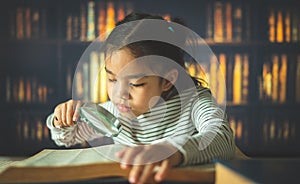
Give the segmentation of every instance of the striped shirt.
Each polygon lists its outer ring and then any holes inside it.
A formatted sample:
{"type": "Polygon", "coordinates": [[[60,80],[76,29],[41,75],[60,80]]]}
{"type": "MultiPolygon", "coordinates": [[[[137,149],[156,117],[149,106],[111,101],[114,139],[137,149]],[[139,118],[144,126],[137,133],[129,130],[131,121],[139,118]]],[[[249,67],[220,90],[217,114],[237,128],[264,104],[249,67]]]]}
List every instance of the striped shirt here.
{"type": "MultiPolygon", "coordinates": [[[[136,145],[153,144],[163,142],[169,143],[176,147],[184,156],[182,165],[188,165],[208,163],[215,159],[230,159],[234,156],[235,150],[235,145],[232,131],[227,120],[223,109],[218,106],[212,96],[209,89],[199,87],[196,89],[189,89],[174,97],[153,107],[147,112],[133,119],[129,119],[121,116],[111,101],[99,105],[101,105],[113,114],[118,117],[122,125],[122,129],[118,135],[113,138],[115,144],[132,145],[136,145]]],[[[47,125],[51,131],[52,139],[59,145],[69,146],[91,140],[103,136],[83,122],[77,122],[73,127],[59,128],[55,128],[52,123],[53,121],[53,113],[47,117],[47,125]]]]}

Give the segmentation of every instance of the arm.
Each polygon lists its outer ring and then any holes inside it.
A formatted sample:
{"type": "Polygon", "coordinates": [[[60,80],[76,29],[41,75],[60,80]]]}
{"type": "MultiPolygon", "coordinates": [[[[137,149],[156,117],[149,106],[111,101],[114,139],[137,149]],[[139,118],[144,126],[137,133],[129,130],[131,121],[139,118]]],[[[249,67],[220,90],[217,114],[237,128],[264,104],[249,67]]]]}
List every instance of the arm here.
{"type": "MultiPolygon", "coordinates": [[[[188,165],[208,163],[212,161],[212,159],[216,158],[223,159],[230,159],[234,156],[235,150],[235,146],[233,134],[229,124],[226,119],[226,116],[223,110],[216,104],[208,90],[205,90],[200,93],[198,97],[195,101],[192,106],[191,115],[191,119],[197,131],[194,135],[188,136],[187,140],[183,146],[176,144],[177,140],[171,142],[179,149],[183,156],[183,160],[182,165],[188,165]]],[[[178,141],[180,141],[180,137],[177,137],[178,141]]]]}
{"type": "Polygon", "coordinates": [[[91,140],[97,137],[98,137],[102,136],[100,135],[86,124],[83,122],[79,122],[79,121],[71,126],[59,128],[55,127],[53,123],[54,116],[54,112],[47,117],[47,127],[50,129],[51,135],[52,140],[59,146],[64,146],[69,147],[73,145],[82,143],[85,141],[91,140]]]}
{"type": "Polygon", "coordinates": [[[83,143],[84,141],[88,141],[98,137],[103,136],[90,127],[85,123],[80,121],[79,116],[79,109],[83,102],[72,100],[68,101],[60,104],[55,107],[54,113],[48,116],[47,121],[47,126],[50,130],[51,134],[51,137],[57,145],[62,146],[66,146],[68,147],[79,143],[83,143]]]}

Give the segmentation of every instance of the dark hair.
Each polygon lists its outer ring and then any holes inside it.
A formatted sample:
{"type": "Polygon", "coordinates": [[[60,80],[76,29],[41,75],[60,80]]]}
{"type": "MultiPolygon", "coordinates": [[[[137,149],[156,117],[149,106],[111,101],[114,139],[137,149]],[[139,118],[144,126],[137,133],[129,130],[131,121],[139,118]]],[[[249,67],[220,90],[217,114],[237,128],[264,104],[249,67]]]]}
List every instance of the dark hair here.
{"type": "MultiPolygon", "coordinates": [[[[112,52],[119,49],[124,49],[124,48],[128,49],[135,58],[150,55],[162,56],[170,59],[174,61],[183,68],[185,68],[184,56],[185,52],[180,48],[172,44],[155,40],[144,40],[126,44],[121,48],[119,47],[122,43],[126,42],[125,38],[129,38],[133,34],[134,36],[138,35],[139,28],[140,24],[135,24],[133,28],[130,24],[125,24],[123,23],[129,23],[132,21],[147,19],[151,19],[164,20],[161,16],[148,14],[140,12],[133,12],[128,14],[124,19],[116,23],[116,26],[124,25],[126,26],[122,26],[122,30],[116,30],[114,29],[106,41],[107,52],[112,52]]],[[[174,86],[173,86],[169,91],[162,95],[163,100],[167,100],[172,97],[178,93],[174,86]]],[[[201,82],[194,77],[190,76],[196,86],[200,86],[201,82]]],[[[168,21],[165,21],[166,25],[166,31],[171,31],[167,29],[168,25],[168,21]]],[[[186,86],[180,89],[185,89],[189,87],[186,86]]],[[[178,19],[182,23],[184,22],[180,19],[178,19]]],[[[178,77],[180,77],[180,72],[178,77]]]]}

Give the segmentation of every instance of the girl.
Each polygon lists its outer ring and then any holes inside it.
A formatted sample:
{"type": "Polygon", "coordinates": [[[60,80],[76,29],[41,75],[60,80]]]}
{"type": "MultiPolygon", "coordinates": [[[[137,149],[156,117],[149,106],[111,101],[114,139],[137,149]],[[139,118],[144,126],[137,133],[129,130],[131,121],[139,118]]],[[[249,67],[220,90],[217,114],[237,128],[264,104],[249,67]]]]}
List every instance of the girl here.
{"type": "MultiPolygon", "coordinates": [[[[115,144],[129,145],[117,154],[121,161],[121,168],[130,168],[129,181],[133,183],[145,183],[151,179],[155,167],[160,166],[153,179],[157,182],[162,181],[171,167],[188,165],[209,163],[214,159],[231,159],[235,152],[235,145],[232,132],[223,110],[216,104],[208,88],[203,87],[201,82],[188,75],[184,69],[184,52],[177,46],[156,40],[139,40],[132,42],[127,40],[136,40],[131,38],[136,37],[150,30],[141,29],[146,20],[157,20],[162,22],[162,26],[153,27],[153,31],[162,31],[166,37],[177,31],[176,28],[168,26],[168,22],[164,21],[161,17],[140,13],[133,13],[126,16],[124,20],[118,23],[116,28],[107,39],[105,47],[106,56],[105,65],[108,81],[107,89],[110,100],[100,105],[119,118],[123,128],[113,140],[115,144]],[[137,20],[137,24],[129,24],[137,20]]],[[[79,122],[79,109],[84,102],[75,100],[70,100],[58,105],[53,112],[47,119],[47,125],[51,131],[53,140],[59,145],[69,146],[102,136],[86,124],[79,122]]]]}

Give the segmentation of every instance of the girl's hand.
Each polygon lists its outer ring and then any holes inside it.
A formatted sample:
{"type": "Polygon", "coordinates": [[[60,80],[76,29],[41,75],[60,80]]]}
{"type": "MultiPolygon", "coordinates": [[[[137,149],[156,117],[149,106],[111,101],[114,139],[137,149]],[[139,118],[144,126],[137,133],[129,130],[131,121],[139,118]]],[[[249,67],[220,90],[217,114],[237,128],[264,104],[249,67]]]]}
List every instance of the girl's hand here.
{"type": "Polygon", "coordinates": [[[182,155],[176,148],[171,145],[167,144],[157,144],[155,145],[149,145],[133,147],[128,147],[117,153],[117,155],[121,160],[121,168],[124,169],[131,168],[129,175],[129,181],[132,183],[148,183],[161,182],[165,177],[169,169],[180,164],[182,160],[182,155]]]}
{"type": "Polygon", "coordinates": [[[83,103],[80,101],[73,100],[69,100],[69,101],[62,103],[56,106],[56,107],[54,110],[54,114],[53,125],[56,127],[68,127],[74,125],[74,122],[78,120],[79,116],[79,109],[83,103]]]}

